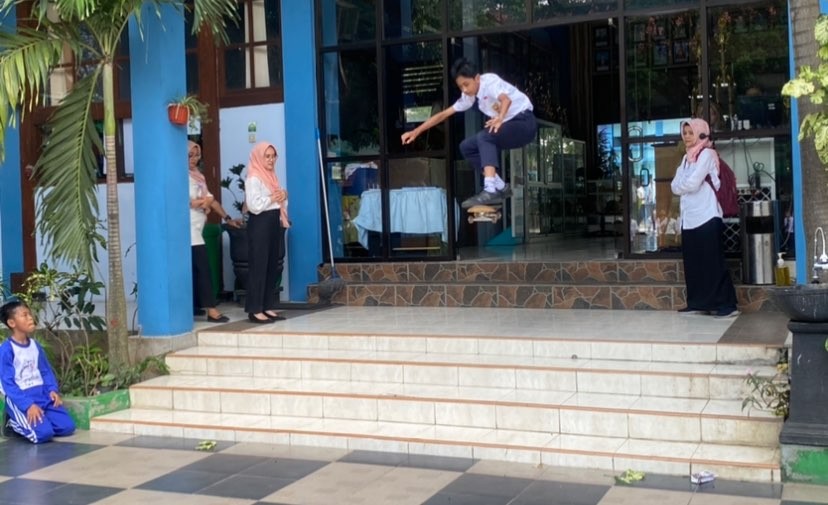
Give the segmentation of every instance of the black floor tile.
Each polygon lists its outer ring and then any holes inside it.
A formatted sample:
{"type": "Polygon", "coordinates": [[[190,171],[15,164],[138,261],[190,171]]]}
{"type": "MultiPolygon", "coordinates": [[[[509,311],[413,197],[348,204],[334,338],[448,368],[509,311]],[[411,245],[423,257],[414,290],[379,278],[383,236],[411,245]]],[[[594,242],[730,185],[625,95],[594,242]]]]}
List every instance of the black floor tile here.
{"type": "Polygon", "coordinates": [[[123,491],[123,489],[117,488],[75,484],[66,484],[38,498],[38,505],[86,505],[123,491]]]}
{"type": "MultiPolygon", "coordinates": [[[[115,445],[122,446],[155,449],[162,449],[183,450],[192,451],[203,440],[197,439],[166,437],[149,436],[138,436],[121,442],[115,445]]],[[[211,452],[219,452],[235,445],[235,442],[223,441],[216,441],[216,446],[211,452]]]]}
{"type": "Polygon", "coordinates": [[[394,453],[387,453],[376,451],[353,451],[339,460],[342,462],[418,468],[446,471],[450,471],[465,472],[478,461],[470,458],[462,458],[438,456],[394,453]]]}
{"type": "Polygon", "coordinates": [[[502,496],[487,496],[476,494],[465,494],[443,493],[442,492],[433,496],[421,505],[506,505],[510,503],[511,498],[507,498],[502,496]]]}
{"type": "Polygon", "coordinates": [[[609,486],[548,481],[535,481],[526,488],[510,505],[597,505],[611,487],[609,486]]]}
{"type": "Polygon", "coordinates": [[[143,489],[168,492],[189,493],[194,493],[228,477],[226,474],[193,470],[177,470],[137,486],[139,489],[143,489]]]}
{"type": "Polygon", "coordinates": [[[22,439],[17,440],[11,439],[2,444],[2,450],[3,456],[0,460],[0,475],[12,477],[18,476],[100,449],[105,446],[97,445],[66,442],[36,445],[22,439]]]}
{"type": "MultiPolygon", "coordinates": [[[[820,502],[812,502],[798,501],[786,500],[782,500],[780,504],[781,505],[824,505],[824,503],[820,502]]],[[[828,488],[826,488],[826,495],[828,495],[828,488]]]]}
{"type": "Polygon", "coordinates": [[[0,483],[0,495],[3,499],[12,501],[24,498],[30,499],[30,502],[38,500],[44,495],[55,489],[65,485],[65,483],[38,480],[15,478],[0,483]]]}
{"type": "Polygon", "coordinates": [[[298,480],[316,471],[329,464],[328,462],[322,461],[282,458],[277,459],[272,459],[256,464],[245,469],[240,474],[245,475],[298,480]]]}
{"type": "Polygon", "coordinates": [[[440,494],[450,494],[471,495],[507,498],[512,499],[516,497],[528,487],[533,481],[528,479],[514,478],[495,476],[471,474],[462,475],[440,490],[440,494]]]}
{"type": "Polygon", "coordinates": [[[214,496],[259,500],[294,482],[294,479],[287,479],[246,475],[235,475],[203,489],[198,494],[214,496]]]}
{"type": "Polygon", "coordinates": [[[237,474],[250,467],[270,460],[271,458],[241,455],[223,454],[214,454],[192,464],[183,467],[179,470],[191,470],[214,473],[229,476],[237,474]]]}

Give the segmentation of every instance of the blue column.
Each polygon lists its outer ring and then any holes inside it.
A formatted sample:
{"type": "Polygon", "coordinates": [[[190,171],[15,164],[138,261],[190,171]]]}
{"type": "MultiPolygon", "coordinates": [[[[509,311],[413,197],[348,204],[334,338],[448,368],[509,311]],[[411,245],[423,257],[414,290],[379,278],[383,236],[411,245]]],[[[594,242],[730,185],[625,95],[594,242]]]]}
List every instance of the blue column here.
{"type": "Polygon", "coordinates": [[[172,125],[167,118],[167,104],[173,99],[186,93],[184,18],[172,5],[146,5],[142,9],[142,27],[140,32],[134,19],[130,23],[130,75],[134,146],[136,238],[139,320],[145,337],[173,336],[191,331],[193,325],[191,255],[188,197],[186,128],[172,125]],[[161,13],[160,20],[154,9],[161,13]]]}
{"type": "MultiPolygon", "coordinates": [[[[20,136],[17,128],[8,128],[5,132],[4,148],[5,158],[0,167],[0,229],[2,248],[2,256],[0,256],[0,271],[4,282],[8,288],[11,273],[23,272],[24,268],[23,251],[23,238],[20,151],[20,136]]],[[[15,11],[13,7],[5,18],[0,19],[0,29],[12,31],[16,29],[16,18],[15,11]]]]}
{"type": "Polygon", "coordinates": [[[313,1],[284,1],[282,7],[283,73],[284,83],[287,184],[290,195],[290,216],[293,224],[289,234],[288,245],[290,300],[307,300],[307,286],[317,281],[316,268],[322,260],[321,207],[319,172],[316,138],[317,118],[315,29],[313,1]]]}

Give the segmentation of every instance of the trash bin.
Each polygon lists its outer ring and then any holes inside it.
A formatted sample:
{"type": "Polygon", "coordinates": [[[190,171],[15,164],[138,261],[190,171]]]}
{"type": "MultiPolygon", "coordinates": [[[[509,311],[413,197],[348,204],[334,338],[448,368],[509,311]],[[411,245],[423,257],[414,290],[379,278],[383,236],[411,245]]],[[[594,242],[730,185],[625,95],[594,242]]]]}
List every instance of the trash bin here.
{"type": "Polygon", "coordinates": [[[770,201],[750,201],[742,204],[741,209],[742,274],[743,282],[750,284],[774,284],[774,235],[775,231],[774,202],[770,201]]]}

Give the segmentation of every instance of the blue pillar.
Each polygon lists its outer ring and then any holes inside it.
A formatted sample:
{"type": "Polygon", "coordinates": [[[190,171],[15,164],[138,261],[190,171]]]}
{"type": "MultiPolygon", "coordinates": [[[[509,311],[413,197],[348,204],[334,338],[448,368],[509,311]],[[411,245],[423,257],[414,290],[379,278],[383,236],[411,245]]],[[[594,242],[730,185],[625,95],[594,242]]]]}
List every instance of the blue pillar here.
{"type": "Polygon", "coordinates": [[[191,255],[188,196],[186,128],[172,125],[167,118],[167,104],[174,98],[183,96],[186,92],[184,21],[182,14],[170,5],[146,5],[142,9],[140,31],[134,19],[130,23],[130,67],[135,173],[134,179],[139,320],[145,337],[175,336],[191,331],[193,325],[191,255]]]}
{"type": "Polygon", "coordinates": [[[307,286],[317,281],[316,268],[322,260],[321,203],[316,137],[317,121],[315,26],[313,2],[307,1],[282,2],[282,40],[288,42],[283,44],[283,66],[284,84],[287,184],[290,195],[290,216],[293,224],[289,233],[288,248],[290,300],[307,300],[307,286]]]}
{"type": "MultiPolygon", "coordinates": [[[[4,148],[5,158],[0,167],[0,243],[2,243],[2,254],[0,258],[0,271],[4,283],[9,287],[9,280],[11,273],[24,272],[23,247],[22,201],[21,178],[20,143],[19,129],[15,128],[8,128],[5,132],[4,148]]],[[[0,19],[0,29],[12,31],[16,29],[16,20],[15,9],[11,8],[5,18],[0,19]]]]}

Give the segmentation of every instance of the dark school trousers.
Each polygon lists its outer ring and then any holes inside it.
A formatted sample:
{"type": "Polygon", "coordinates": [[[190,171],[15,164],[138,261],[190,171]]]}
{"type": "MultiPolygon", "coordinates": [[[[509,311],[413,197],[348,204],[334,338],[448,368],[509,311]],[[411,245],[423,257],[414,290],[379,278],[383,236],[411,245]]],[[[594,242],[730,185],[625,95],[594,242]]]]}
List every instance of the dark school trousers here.
{"type": "Polygon", "coordinates": [[[195,245],[191,247],[192,255],[193,296],[195,308],[214,308],[217,304],[213,288],[208,256],[206,245],[195,245]]]}
{"type": "Polygon", "coordinates": [[[6,413],[9,418],[9,425],[13,430],[33,443],[38,444],[48,442],[55,436],[69,436],[75,431],[75,425],[67,410],[63,406],[55,407],[44,387],[38,386],[23,391],[28,395],[33,398],[35,403],[43,410],[43,420],[39,424],[33,425],[28,422],[26,415],[7,395],[5,399],[6,405],[6,413]]]}
{"type": "Polygon", "coordinates": [[[714,218],[695,229],[682,229],[682,250],[686,287],[687,307],[691,309],[712,311],[727,310],[735,310],[737,306],[735,289],[725,260],[723,238],[723,221],[719,218],[714,218]]]}
{"type": "Polygon", "coordinates": [[[248,276],[245,305],[245,312],[252,314],[261,313],[267,310],[274,310],[277,305],[277,285],[278,279],[282,272],[285,253],[285,230],[281,225],[279,208],[263,212],[257,215],[251,214],[248,221],[247,229],[249,250],[248,255],[248,276]]]}
{"type": "Polygon", "coordinates": [[[459,147],[463,156],[475,169],[481,170],[486,166],[500,167],[500,150],[523,147],[535,139],[537,132],[537,123],[532,111],[527,110],[520,113],[511,119],[503,123],[497,133],[491,133],[485,128],[474,135],[463,140],[459,147]]]}

